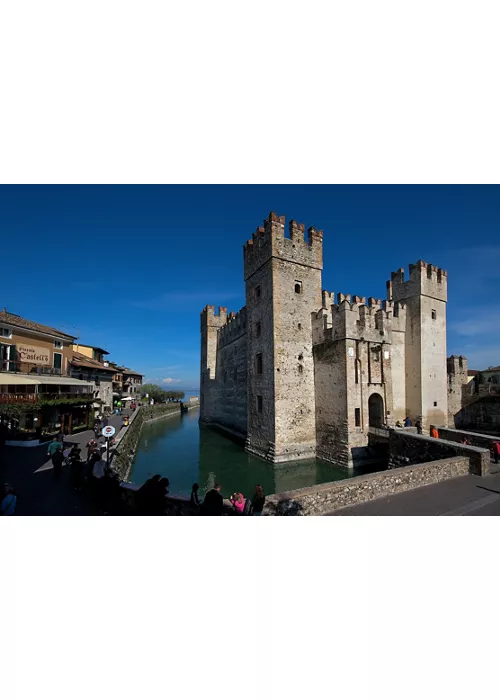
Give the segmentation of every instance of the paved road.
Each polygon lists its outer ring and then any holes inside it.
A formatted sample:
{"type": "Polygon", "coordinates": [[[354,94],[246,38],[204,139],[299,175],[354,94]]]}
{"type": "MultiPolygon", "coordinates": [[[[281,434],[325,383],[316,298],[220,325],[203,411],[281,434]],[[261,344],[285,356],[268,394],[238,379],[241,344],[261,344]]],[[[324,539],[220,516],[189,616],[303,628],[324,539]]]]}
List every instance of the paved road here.
{"type": "MultiPolygon", "coordinates": [[[[47,457],[47,445],[30,448],[8,447],[0,448],[0,483],[8,482],[14,487],[19,497],[15,515],[87,515],[98,514],[95,506],[89,499],[85,490],[79,491],[74,490],[69,483],[69,469],[65,468],[59,479],[54,478],[52,463],[47,457]]],[[[86,431],[80,434],[66,437],[65,448],[78,443],[82,449],[82,459],[86,458],[85,445],[93,435],[93,431],[86,431]]],[[[118,431],[122,420],[121,416],[112,416],[109,421],[118,431]]]]}
{"type": "Polygon", "coordinates": [[[428,515],[426,516],[445,515],[459,516],[470,515],[500,515],[500,474],[494,474],[482,478],[470,475],[427,486],[389,497],[377,499],[371,502],[338,510],[330,514],[337,516],[358,515],[383,516],[428,515]]]}

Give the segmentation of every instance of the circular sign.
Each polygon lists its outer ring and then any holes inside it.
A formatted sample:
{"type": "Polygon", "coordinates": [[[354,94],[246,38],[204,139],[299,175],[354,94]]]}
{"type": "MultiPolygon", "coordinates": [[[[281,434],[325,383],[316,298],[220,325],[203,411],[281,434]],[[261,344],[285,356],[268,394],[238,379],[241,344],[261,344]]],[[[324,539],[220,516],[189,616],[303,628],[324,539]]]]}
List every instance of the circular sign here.
{"type": "Polygon", "coordinates": [[[106,426],[102,429],[102,434],[105,438],[109,438],[113,436],[116,432],[114,427],[110,425],[106,426]]]}

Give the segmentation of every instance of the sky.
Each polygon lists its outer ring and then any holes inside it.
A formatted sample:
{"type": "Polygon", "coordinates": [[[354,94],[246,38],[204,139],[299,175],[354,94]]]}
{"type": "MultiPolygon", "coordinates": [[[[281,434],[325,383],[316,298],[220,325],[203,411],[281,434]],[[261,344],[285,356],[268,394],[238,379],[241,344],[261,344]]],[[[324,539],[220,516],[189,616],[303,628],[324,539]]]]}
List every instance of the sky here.
{"type": "Polygon", "coordinates": [[[57,186],[0,186],[0,239],[1,243],[0,308],[80,337],[81,342],[107,348],[111,360],[143,373],[147,379],[169,388],[192,390],[199,388],[200,312],[207,303],[237,311],[245,304],[242,245],[272,211],[324,231],[324,290],[385,298],[389,273],[420,259],[448,270],[448,325],[447,354],[465,354],[472,369],[500,365],[500,190],[497,186],[316,186],[312,185],[88,186],[57,186]]]}

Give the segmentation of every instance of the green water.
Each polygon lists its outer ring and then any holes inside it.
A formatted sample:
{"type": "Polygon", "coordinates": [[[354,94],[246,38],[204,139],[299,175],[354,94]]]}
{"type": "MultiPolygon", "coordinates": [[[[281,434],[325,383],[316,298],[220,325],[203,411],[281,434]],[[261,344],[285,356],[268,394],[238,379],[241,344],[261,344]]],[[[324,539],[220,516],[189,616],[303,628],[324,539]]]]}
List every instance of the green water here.
{"type": "Polygon", "coordinates": [[[246,497],[253,494],[257,483],[261,484],[266,495],[346,478],[348,473],[318,460],[307,460],[279,465],[274,465],[247,454],[243,448],[209,428],[198,426],[199,410],[192,410],[187,413],[145,425],[142,430],[138,450],[129,480],[140,484],[155,473],[170,478],[170,494],[189,496],[193,482],[199,482],[202,493],[211,488],[215,482],[221,484],[221,492],[226,497],[235,491],[241,491],[246,497]]]}

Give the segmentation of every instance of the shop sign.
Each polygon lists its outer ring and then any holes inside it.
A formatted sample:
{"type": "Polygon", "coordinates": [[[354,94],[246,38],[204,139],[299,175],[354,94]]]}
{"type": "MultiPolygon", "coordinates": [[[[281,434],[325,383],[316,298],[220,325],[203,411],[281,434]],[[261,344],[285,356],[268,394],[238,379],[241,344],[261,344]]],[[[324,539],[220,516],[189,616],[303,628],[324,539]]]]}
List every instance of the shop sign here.
{"type": "Polygon", "coordinates": [[[32,345],[20,344],[16,346],[18,357],[18,361],[23,362],[41,365],[50,365],[50,354],[49,350],[42,347],[32,345]]]}

